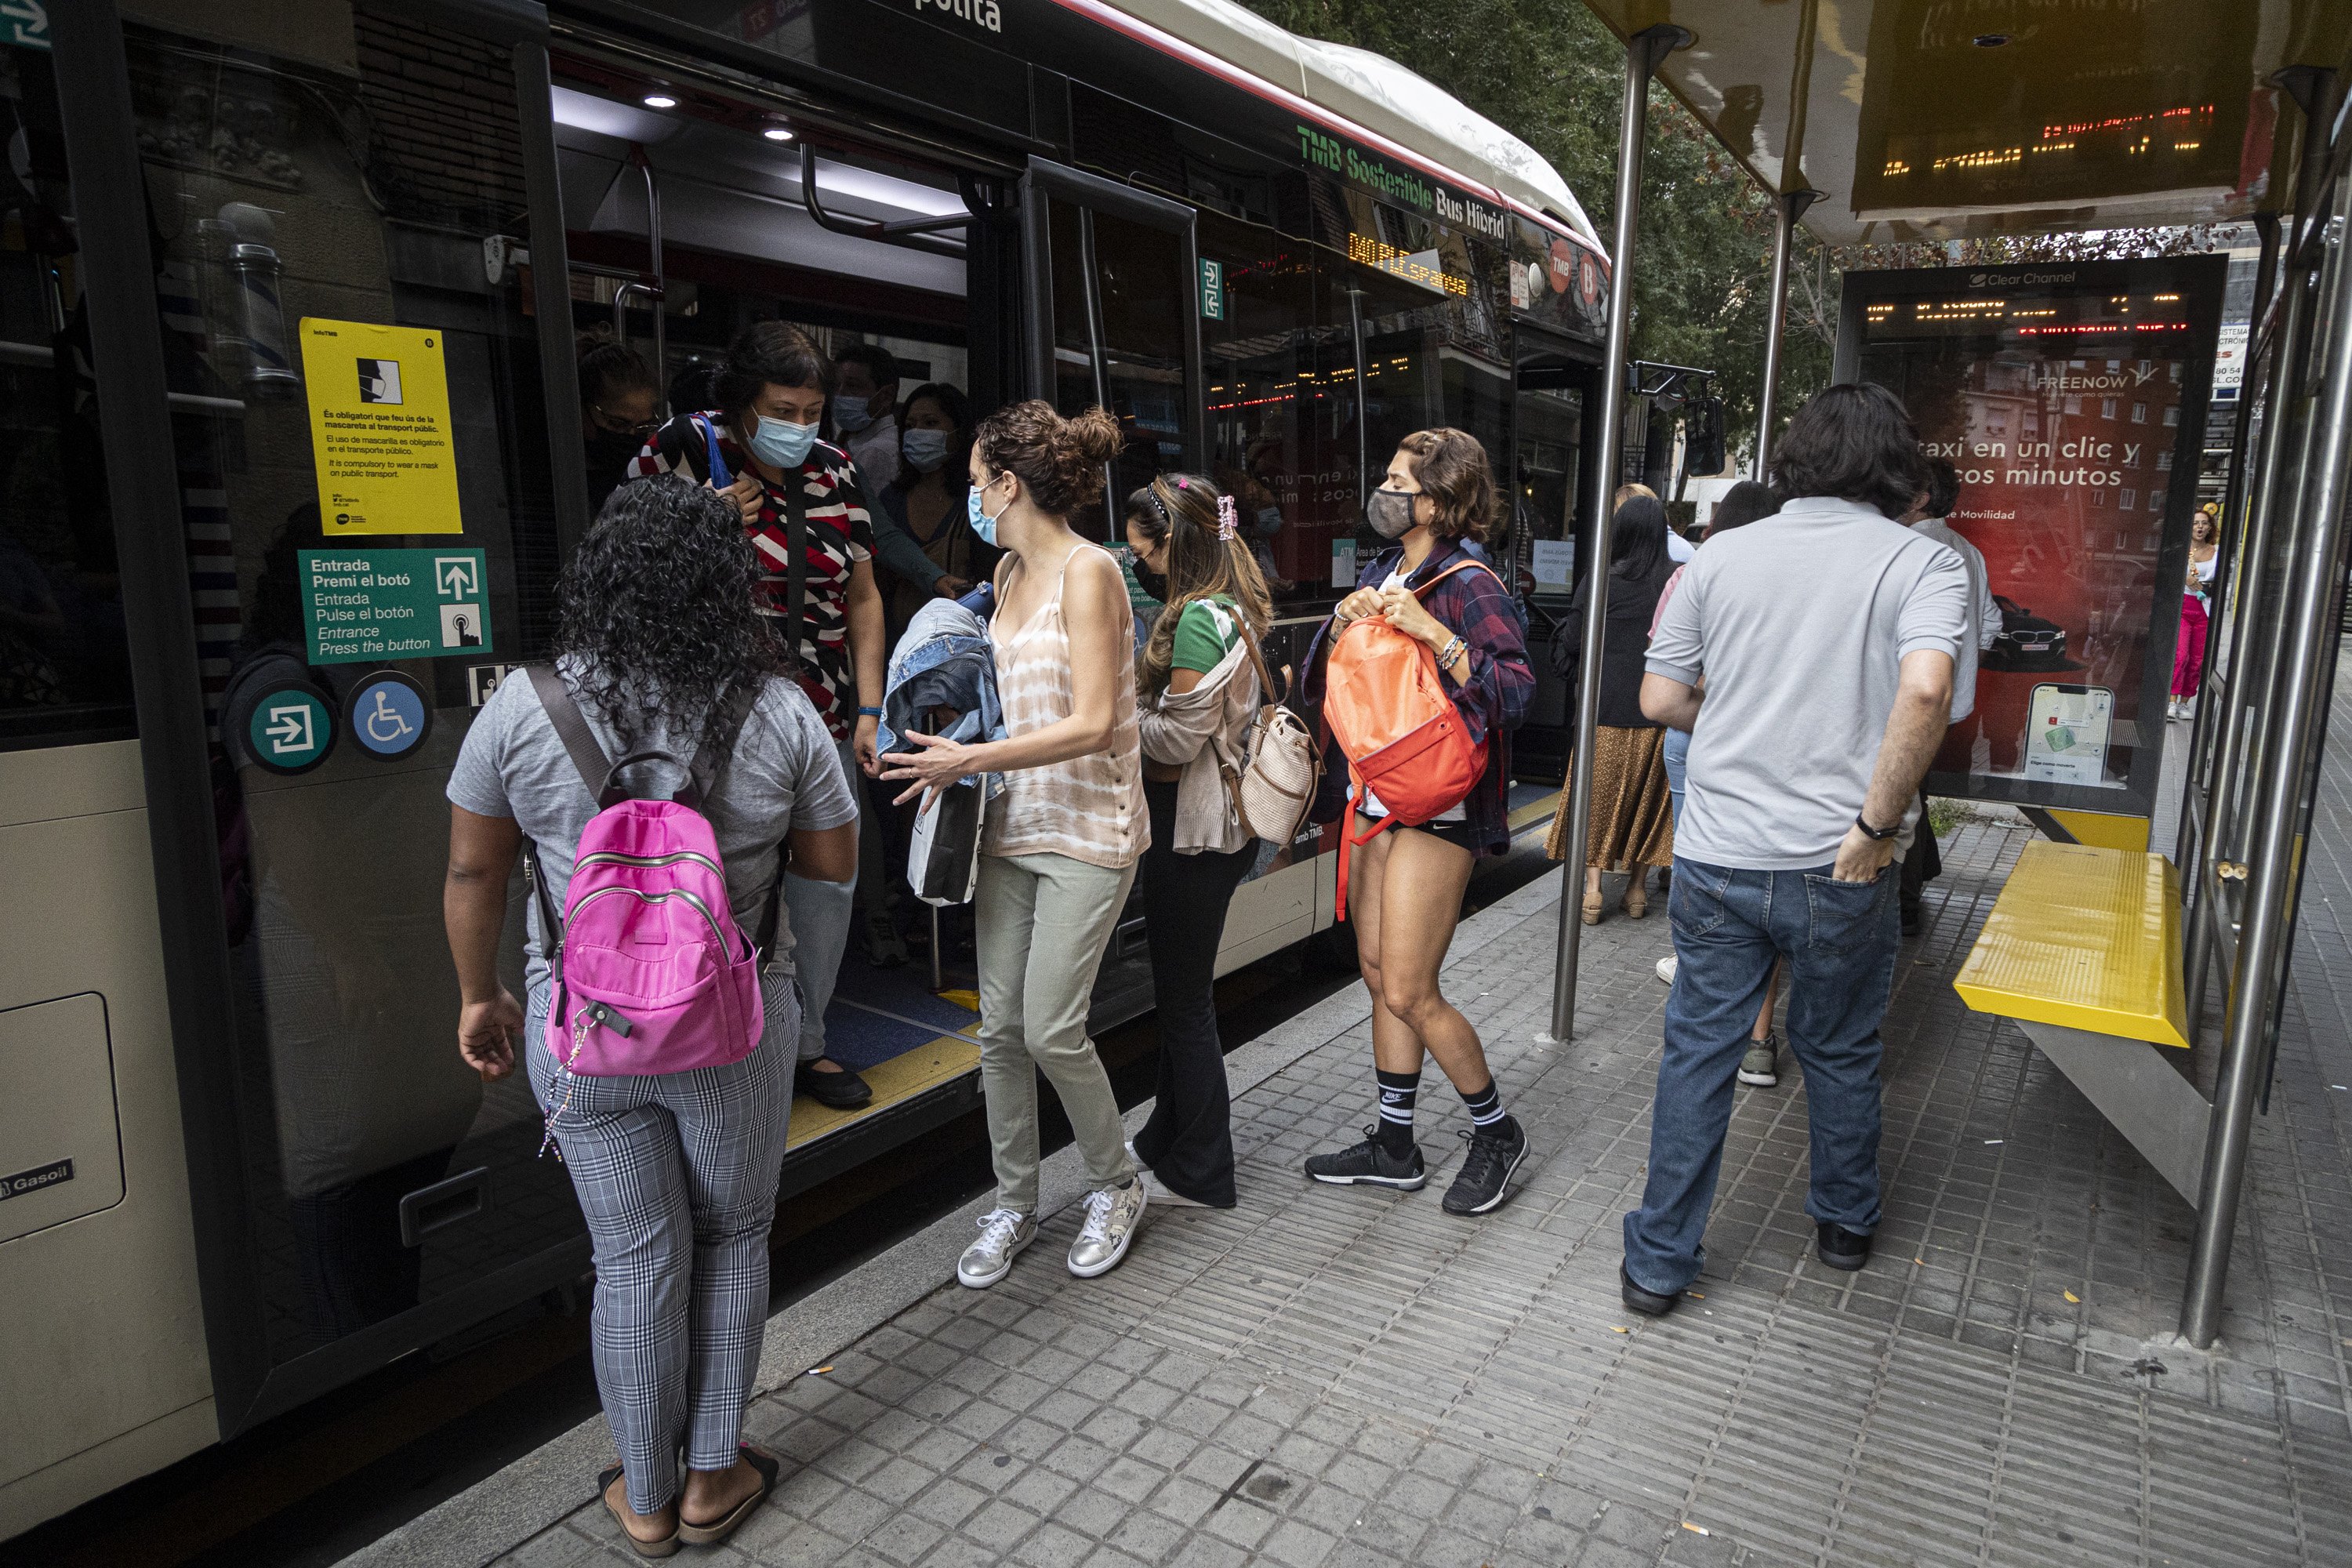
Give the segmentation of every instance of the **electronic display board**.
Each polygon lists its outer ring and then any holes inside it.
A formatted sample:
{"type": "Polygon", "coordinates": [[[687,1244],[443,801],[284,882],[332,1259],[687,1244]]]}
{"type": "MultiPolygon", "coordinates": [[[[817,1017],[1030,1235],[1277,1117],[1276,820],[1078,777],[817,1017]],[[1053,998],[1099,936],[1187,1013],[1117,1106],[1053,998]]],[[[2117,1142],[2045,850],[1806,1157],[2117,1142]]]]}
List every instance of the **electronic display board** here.
{"type": "Polygon", "coordinates": [[[1962,481],[1950,525],[1982,553],[2003,626],[1980,653],[1974,712],[1949,730],[1926,784],[1930,794],[2082,810],[2151,815],[2188,568],[2187,547],[2228,261],[2218,257],[1858,272],[1845,276],[1836,378],[1883,384],[1903,398],[1930,454],[1950,459],[1962,481]]]}

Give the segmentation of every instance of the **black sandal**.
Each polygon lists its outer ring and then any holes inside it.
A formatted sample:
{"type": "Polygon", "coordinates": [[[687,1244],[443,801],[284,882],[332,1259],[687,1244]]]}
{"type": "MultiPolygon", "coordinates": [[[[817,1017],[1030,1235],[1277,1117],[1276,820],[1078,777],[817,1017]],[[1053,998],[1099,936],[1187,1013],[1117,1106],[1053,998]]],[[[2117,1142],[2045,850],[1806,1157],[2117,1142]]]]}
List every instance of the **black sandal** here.
{"type": "Polygon", "coordinates": [[[650,1559],[667,1558],[678,1551],[683,1531],[675,1528],[670,1535],[650,1542],[639,1539],[627,1527],[627,1522],[621,1510],[614,1507],[609,1495],[614,1482],[624,1475],[624,1468],[616,1465],[600,1472],[597,1480],[598,1498],[619,1527],[622,1537],[640,1557],[650,1559]]]}
{"type": "Polygon", "coordinates": [[[699,1526],[686,1522],[681,1510],[677,1538],[687,1543],[700,1546],[715,1545],[725,1541],[765,1502],[776,1486],[782,1466],[779,1458],[746,1443],[739,1447],[740,1455],[762,1479],[760,1489],[719,1519],[699,1526]]]}

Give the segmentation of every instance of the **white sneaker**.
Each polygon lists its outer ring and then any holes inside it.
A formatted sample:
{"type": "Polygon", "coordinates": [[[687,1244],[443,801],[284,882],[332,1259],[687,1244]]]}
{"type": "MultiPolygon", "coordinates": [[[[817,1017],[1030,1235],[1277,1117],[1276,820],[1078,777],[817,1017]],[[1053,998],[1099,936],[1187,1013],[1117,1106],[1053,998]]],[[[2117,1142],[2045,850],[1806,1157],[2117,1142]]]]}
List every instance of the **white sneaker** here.
{"type": "Polygon", "coordinates": [[[1173,1207],[1206,1208],[1210,1206],[1175,1192],[1167,1186],[1147,1170],[1142,1170],[1139,1177],[1149,1184],[1149,1204],[1173,1207]]]}
{"type": "Polygon", "coordinates": [[[1013,1258],[1034,1240],[1038,1227],[1034,1217],[1000,1207],[979,1218],[980,1237],[960,1257],[956,1270],[960,1283],[971,1289],[985,1289],[1001,1280],[1009,1271],[1013,1258]]]}
{"type": "Polygon", "coordinates": [[[1123,1259],[1148,1204],[1147,1185],[1140,1173],[1125,1187],[1101,1189],[1087,1194],[1087,1217],[1068,1256],[1068,1269],[1073,1276],[1087,1279],[1107,1273],[1123,1259]]]}
{"type": "Polygon", "coordinates": [[[1654,973],[1660,981],[1669,985],[1674,984],[1677,970],[1678,959],[1676,954],[1671,952],[1655,963],[1654,973]]]}

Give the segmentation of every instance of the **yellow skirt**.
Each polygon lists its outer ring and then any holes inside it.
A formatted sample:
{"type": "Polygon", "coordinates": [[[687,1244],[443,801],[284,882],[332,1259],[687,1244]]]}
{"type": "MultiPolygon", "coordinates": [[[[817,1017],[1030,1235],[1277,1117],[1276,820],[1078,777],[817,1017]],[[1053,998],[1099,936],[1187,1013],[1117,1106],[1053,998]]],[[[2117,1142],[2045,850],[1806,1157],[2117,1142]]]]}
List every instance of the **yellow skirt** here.
{"type": "MultiPolygon", "coordinates": [[[[1662,728],[1628,729],[1599,726],[1596,738],[1591,816],[1585,858],[1586,867],[1615,871],[1639,866],[1671,867],[1674,852],[1671,805],[1663,757],[1663,742],[1667,731],[1662,728]]],[[[1564,788],[1546,840],[1546,854],[1553,861],[1564,858],[1569,833],[1570,792],[1564,788]]]]}

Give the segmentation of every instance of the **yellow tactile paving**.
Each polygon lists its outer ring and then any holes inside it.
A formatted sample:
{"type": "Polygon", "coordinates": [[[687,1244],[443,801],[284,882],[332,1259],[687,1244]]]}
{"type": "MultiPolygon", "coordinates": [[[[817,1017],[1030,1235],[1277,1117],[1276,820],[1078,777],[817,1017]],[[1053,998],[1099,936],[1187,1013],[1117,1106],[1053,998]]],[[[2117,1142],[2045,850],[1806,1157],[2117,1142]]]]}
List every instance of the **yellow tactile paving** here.
{"type": "Polygon", "coordinates": [[[2179,963],[2179,901],[2174,868],[2161,855],[2038,841],[2025,847],[1954,984],[1972,1010],[2182,1047],[2188,1047],[2179,963]]]}
{"type": "Polygon", "coordinates": [[[975,1069],[980,1058],[976,1041],[965,1035],[943,1037],[860,1071],[875,1093],[869,1105],[855,1111],[824,1108],[805,1096],[796,1096],[792,1106],[787,1149],[796,1148],[861,1118],[877,1112],[975,1069]]]}

